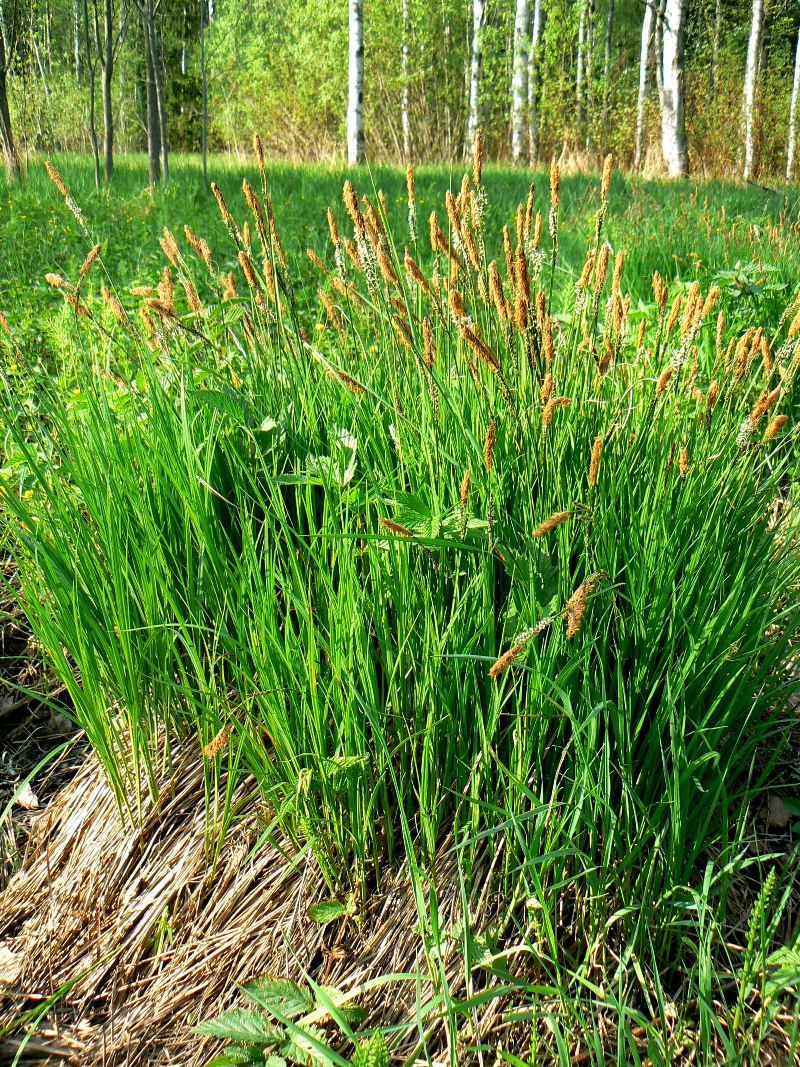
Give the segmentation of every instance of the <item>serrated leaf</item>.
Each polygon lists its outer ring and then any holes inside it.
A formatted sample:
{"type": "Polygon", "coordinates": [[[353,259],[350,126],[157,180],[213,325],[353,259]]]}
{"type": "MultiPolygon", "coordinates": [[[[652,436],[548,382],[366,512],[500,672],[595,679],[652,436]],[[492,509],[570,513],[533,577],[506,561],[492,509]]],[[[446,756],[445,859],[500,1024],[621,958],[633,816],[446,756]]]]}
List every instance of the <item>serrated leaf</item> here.
{"type": "Polygon", "coordinates": [[[378,1031],[370,1038],[360,1043],[358,1049],[351,1060],[351,1067],[388,1067],[389,1059],[389,1050],[382,1032],[378,1031]]]}
{"type": "Polygon", "coordinates": [[[246,1047],[232,1047],[216,1057],[206,1067],[249,1067],[262,1064],[264,1061],[260,1048],[246,1047]]]}
{"type": "MultiPolygon", "coordinates": [[[[328,986],[322,986],[321,988],[324,993],[335,1006],[337,1013],[348,1023],[360,1023],[366,1018],[367,1013],[366,1009],[358,1005],[345,1002],[346,995],[336,988],[328,986]]],[[[326,1010],[324,1005],[320,1004],[318,999],[317,1006],[326,1010]]]]}
{"type": "Polygon", "coordinates": [[[319,1027],[306,1026],[301,1033],[296,1033],[281,1045],[280,1052],[292,1063],[302,1065],[310,1065],[316,1063],[330,1064],[334,1062],[325,1052],[311,1041],[306,1039],[306,1034],[324,1048],[328,1049],[324,1042],[324,1033],[319,1027]]]}
{"type": "Polygon", "coordinates": [[[331,922],[348,914],[347,908],[339,902],[334,900],[320,902],[312,905],[308,909],[308,917],[311,921],[322,924],[331,922]]]}
{"type": "Polygon", "coordinates": [[[270,1013],[277,1013],[284,1018],[293,1019],[306,1013],[313,1007],[313,999],[309,991],[288,980],[265,977],[256,980],[243,987],[244,994],[255,1004],[270,1013]]]}
{"type": "Polygon", "coordinates": [[[270,1054],[265,1061],[266,1067],[287,1067],[287,1062],[281,1055],[270,1054]]]}
{"type": "Polygon", "coordinates": [[[282,1035],[273,1028],[260,1014],[241,1008],[234,1008],[213,1019],[201,1023],[194,1029],[199,1033],[231,1041],[246,1042],[261,1044],[270,1044],[280,1040],[282,1035]]]}

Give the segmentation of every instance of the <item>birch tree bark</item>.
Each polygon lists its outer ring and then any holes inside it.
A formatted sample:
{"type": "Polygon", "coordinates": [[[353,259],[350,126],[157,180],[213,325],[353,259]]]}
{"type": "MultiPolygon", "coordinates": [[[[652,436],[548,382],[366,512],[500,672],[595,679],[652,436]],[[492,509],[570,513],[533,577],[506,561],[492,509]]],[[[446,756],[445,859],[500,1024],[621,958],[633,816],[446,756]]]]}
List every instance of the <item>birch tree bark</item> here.
{"type": "Polygon", "coordinates": [[[644,144],[645,113],[649,90],[649,63],[656,15],[655,0],[645,0],[645,4],[642,25],[639,78],[637,104],[635,142],[634,169],[640,171],[642,163],[644,144]]]}
{"type": "Polygon", "coordinates": [[[89,93],[89,107],[88,111],[90,140],[92,148],[94,167],[95,184],[98,191],[100,187],[100,161],[98,141],[95,122],[95,71],[96,57],[93,57],[90,41],[89,21],[88,0],[83,0],[83,24],[85,51],[87,62],[89,93]]]}
{"type": "Polygon", "coordinates": [[[469,87],[469,98],[468,119],[466,133],[465,158],[469,159],[477,130],[480,125],[480,86],[482,62],[482,40],[486,14],[486,0],[473,0],[473,16],[469,87]]]}
{"type": "Polygon", "coordinates": [[[112,83],[114,63],[114,33],[113,0],[104,0],[103,42],[102,63],[102,87],[104,134],[104,175],[106,183],[111,181],[113,174],[113,141],[114,137],[112,103],[112,83]]]}
{"type": "Polygon", "coordinates": [[[531,166],[535,165],[538,159],[538,73],[539,56],[538,51],[541,38],[543,15],[542,0],[534,0],[533,21],[530,46],[528,57],[528,115],[529,137],[529,162],[531,166]]]}
{"type": "Polygon", "coordinates": [[[81,73],[81,41],[79,0],[73,0],[72,14],[74,41],[74,66],[76,78],[80,83],[81,73]]]}
{"type": "Polygon", "coordinates": [[[589,0],[581,0],[578,40],[578,46],[576,72],[576,124],[579,137],[583,127],[584,115],[584,92],[585,60],[587,29],[588,7],[589,0]]]}
{"type": "Polygon", "coordinates": [[[208,101],[207,90],[207,75],[205,45],[205,30],[206,0],[200,0],[200,45],[201,67],[201,148],[204,186],[208,184],[207,158],[208,101]]]}
{"type": "Polygon", "coordinates": [[[18,176],[21,170],[20,161],[13,134],[8,101],[7,76],[11,63],[15,41],[14,27],[7,27],[4,20],[5,33],[0,34],[0,147],[8,176],[18,176]]]}
{"type": "Polygon", "coordinates": [[[139,8],[145,60],[146,106],[146,125],[149,171],[149,182],[152,189],[161,179],[161,147],[154,65],[151,43],[151,36],[147,23],[152,20],[152,0],[140,0],[139,8]]]}
{"type": "Polygon", "coordinates": [[[764,0],[753,0],[751,25],[746,62],[744,85],[743,116],[743,129],[744,149],[743,176],[746,181],[752,177],[754,161],[754,121],[756,88],[764,21],[764,0]]]}
{"type": "Polygon", "coordinates": [[[525,108],[527,92],[528,56],[528,35],[529,9],[528,0],[517,0],[514,35],[511,123],[512,157],[514,163],[518,164],[523,156],[525,141],[525,108]]]}
{"type": "Polygon", "coordinates": [[[787,182],[791,182],[793,177],[796,150],[797,128],[797,118],[798,104],[800,97],[800,27],[798,33],[795,59],[793,83],[790,106],[789,125],[786,178],[787,182]]]}
{"type": "Polygon", "coordinates": [[[689,166],[685,124],[685,37],[688,0],[665,0],[662,47],[663,65],[662,75],[663,93],[662,116],[662,151],[669,177],[688,176],[689,166]]]}
{"type": "Polygon", "coordinates": [[[613,23],[615,12],[615,0],[609,0],[605,29],[604,54],[602,123],[604,132],[607,127],[609,104],[610,76],[613,32],[613,23]]]}
{"type": "Polygon", "coordinates": [[[363,61],[364,57],[363,38],[363,0],[349,0],[349,70],[348,93],[347,134],[348,163],[357,164],[364,161],[363,99],[363,61]]]}
{"type": "Polygon", "coordinates": [[[402,28],[403,36],[401,52],[402,95],[401,108],[401,119],[404,159],[406,163],[410,162],[411,156],[411,137],[410,104],[411,93],[410,78],[410,33],[409,0],[402,0],[402,28]]]}

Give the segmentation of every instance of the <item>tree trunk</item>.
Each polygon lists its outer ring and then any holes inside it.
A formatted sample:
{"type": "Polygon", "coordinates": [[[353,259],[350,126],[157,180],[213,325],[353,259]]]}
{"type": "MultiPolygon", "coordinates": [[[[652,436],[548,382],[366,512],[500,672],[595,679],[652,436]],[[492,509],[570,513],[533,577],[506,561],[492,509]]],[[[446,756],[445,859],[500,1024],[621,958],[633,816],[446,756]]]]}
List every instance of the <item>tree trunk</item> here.
{"type": "Polygon", "coordinates": [[[576,125],[578,139],[580,137],[584,121],[584,95],[585,61],[588,10],[588,0],[581,0],[580,19],[579,24],[576,81],[576,125]]]}
{"type": "MultiPolygon", "coordinates": [[[[163,51],[157,36],[154,20],[151,16],[150,24],[157,108],[158,109],[159,132],[161,147],[162,171],[165,183],[169,178],[169,168],[166,101],[165,96],[163,51]]],[[[152,9],[152,0],[149,0],[150,4],[152,9]]]]}
{"type": "Polygon", "coordinates": [[[3,0],[0,0],[0,38],[2,38],[3,54],[9,58],[9,64],[12,50],[7,27],[3,4],[3,0]]]}
{"type": "Polygon", "coordinates": [[[529,135],[529,162],[532,167],[537,163],[539,151],[538,136],[538,67],[539,56],[538,50],[541,37],[543,9],[541,0],[534,0],[533,22],[528,60],[528,113],[529,135]]]}
{"type": "Polygon", "coordinates": [[[7,174],[11,177],[16,177],[21,173],[20,161],[13,135],[8,101],[7,84],[7,76],[10,63],[10,55],[6,50],[7,34],[0,34],[0,146],[3,156],[7,174]]]}
{"type": "Polygon", "coordinates": [[[612,52],[613,23],[615,11],[615,0],[610,0],[606,19],[604,49],[603,90],[602,121],[603,131],[606,136],[609,106],[610,72],[612,52]]]}
{"type": "Polygon", "coordinates": [[[411,92],[410,79],[410,38],[409,0],[402,0],[402,35],[401,62],[402,85],[401,118],[404,160],[408,163],[411,158],[411,134],[410,111],[411,92]]]}
{"type": "Polygon", "coordinates": [[[347,134],[348,162],[352,164],[363,163],[365,156],[365,149],[363,119],[363,70],[364,56],[363,33],[363,0],[349,0],[349,64],[347,134]]]}
{"type": "Polygon", "coordinates": [[[685,124],[685,35],[688,0],[665,0],[662,53],[663,60],[662,150],[669,177],[688,176],[689,166],[685,124]]]}
{"type": "Polygon", "coordinates": [[[512,158],[515,164],[519,164],[523,156],[525,141],[525,107],[527,95],[528,53],[528,33],[529,11],[528,0],[516,0],[516,11],[514,36],[511,124],[512,158]]]}
{"type": "Polygon", "coordinates": [[[100,190],[100,158],[95,119],[95,61],[92,57],[89,34],[89,23],[88,0],[83,0],[83,23],[85,52],[87,60],[87,67],[89,79],[89,107],[88,112],[90,140],[92,147],[96,190],[100,190]]]}
{"type": "Polygon", "coordinates": [[[584,77],[585,91],[585,124],[586,130],[585,147],[588,152],[590,146],[591,122],[594,110],[593,91],[594,87],[593,78],[593,70],[595,23],[595,0],[587,0],[587,22],[585,48],[585,73],[584,77]]]}
{"type": "Polygon", "coordinates": [[[104,170],[106,184],[112,180],[114,166],[113,159],[113,142],[112,83],[114,62],[113,45],[114,28],[113,23],[113,0],[104,0],[104,39],[103,43],[104,55],[102,65],[102,87],[104,131],[104,170]]]}
{"type": "Polygon", "coordinates": [[[644,143],[645,114],[649,88],[649,62],[656,14],[655,7],[656,0],[645,0],[641,39],[639,81],[637,103],[634,170],[640,170],[642,163],[644,143]]]}
{"type": "Polygon", "coordinates": [[[798,32],[794,71],[793,85],[790,104],[789,127],[786,178],[788,183],[792,181],[795,161],[797,130],[797,119],[798,101],[800,97],[800,27],[798,32]]]}
{"type": "Polygon", "coordinates": [[[718,69],[719,49],[721,30],[721,0],[715,0],[715,12],[712,48],[711,73],[711,91],[716,93],[718,76],[718,69]]]}
{"type": "Polygon", "coordinates": [[[751,179],[753,173],[754,157],[754,121],[756,86],[764,21],[764,0],[753,0],[752,9],[752,16],[745,71],[743,109],[743,129],[744,149],[743,176],[745,180],[751,179]]]}
{"type": "Polygon", "coordinates": [[[666,0],[655,0],[656,12],[656,19],[654,43],[655,55],[655,68],[656,82],[659,100],[659,107],[663,114],[664,102],[663,53],[664,29],[666,0]]]}
{"type": "Polygon", "coordinates": [[[200,0],[200,35],[201,57],[201,103],[202,107],[201,120],[201,144],[203,175],[204,185],[208,184],[207,161],[207,139],[208,117],[207,88],[207,75],[205,49],[205,10],[206,0],[200,0]]]}
{"type": "Polygon", "coordinates": [[[74,52],[74,68],[77,81],[80,82],[81,76],[81,46],[80,15],[79,0],[73,0],[73,12],[74,52]]]}
{"type": "Polygon", "coordinates": [[[151,35],[148,28],[148,20],[152,20],[152,6],[150,0],[145,0],[140,6],[141,25],[145,57],[146,105],[146,124],[149,170],[149,182],[152,189],[161,179],[161,150],[158,114],[158,103],[156,93],[154,64],[151,45],[151,35]]]}
{"type": "Polygon", "coordinates": [[[469,158],[480,123],[480,89],[482,62],[482,42],[486,13],[486,0],[473,0],[472,6],[473,10],[469,89],[469,102],[468,119],[466,133],[465,158],[469,158]]]}

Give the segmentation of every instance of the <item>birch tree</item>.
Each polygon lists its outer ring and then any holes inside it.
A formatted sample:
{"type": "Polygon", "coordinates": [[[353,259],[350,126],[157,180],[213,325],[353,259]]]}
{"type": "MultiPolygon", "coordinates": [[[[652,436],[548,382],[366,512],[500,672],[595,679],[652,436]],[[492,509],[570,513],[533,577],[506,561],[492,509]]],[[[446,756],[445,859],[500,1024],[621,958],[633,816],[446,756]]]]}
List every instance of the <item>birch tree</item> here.
{"type": "Polygon", "coordinates": [[[764,0],[753,0],[751,25],[748,45],[744,83],[743,122],[744,155],[743,174],[744,179],[748,180],[752,177],[754,160],[754,121],[756,88],[764,21],[764,0]]]}
{"type": "Polygon", "coordinates": [[[349,0],[349,57],[347,135],[348,160],[351,165],[363,162],[365,157],[364,146],[363,113],[363,62],[364,58],[363,35],[363,0],[349,0]]]}
{"type": "Polygon", "coordinates": [[[798,100],[800,96],[800,28],[799,26],[795,58],[793,84],[790,103],[789,126],[786,177],[787,183],[792,181],[794,168],[796,148],[798,100]]]}
{"type": "Polygon", "coordinates": [[[406,162],[410,162],[411,156],[411,138],[410,105],[411,90],[410,81],[410,38],[409,0],[402,0],[402,31],[403,35],[401,53],[402,96],[401,107],[401,120],[404,158],[406,162]]]}
{"type": "Polygon", "coordinates": [[[112,104],[112,85],[114,62],[114,35],[113,0],[103,0],[103,34],[101,55],[102,77],[102,92],[104,131],[104,176],[107,183],[111,181],[113,174],[113,146],[114,134],[112,104]]]}
{"type": "Polygon", "coordinates": [[[527,92],[528,56],[528,33],[529,11],[528,0],[517,0],[514,34],[511,123],[512,157],[514,163],[518,164],[523,157],[525,137],[525,108],[527,92]]]}
{"type": "Polygon", "coordinates": [[[607,122],[609,105],[610,75],[612,52],[613,26],[615,11],[615,0],[609,0],[605,29],[604,50],[603,89],[602,123],[605,132],[607,122]]]}
{"type": "Polygon", "coordinates": [[[586,54],[586,46],[589,9],[589,0],[581,0],[578,36],[578,45],[576,69],[576,123],[579,134],[583,126],[584,114],[584,89],[586,54]]]}
{"type": "Polygon", "coordinates": [[[528,116],[529,138],[529,162],[531,166],[535,165],[538,159],[538,77],[539,49],[541,37],[543,17],[543,7],[542,0],[534,0],[534,5],[530,46],[528,56],[528,116]]]}
{"type": "Polygon", "coordinates": [[[688,0],[666,0],[662,32],[662,79],[663,91],[662,114],[662,150],[665,164],[670,177],[688,176],[689,166],[685,124],[685,37],[688,0]]]}
{"type": "Polygon", "coordinates": [[[161,138],[155,69],[155,58],[153,54],[152,40],[154,36],[152,32],[153,6],[152,0],[138,0],[145,64],[146,110],[146,128],[149,170],[149,181],[151,189],[161,180],[161,138]]]}
{"type": "MultiPolygon", "coordinates": [[[[9,107],[7,81],[16,41],[16,9],[13,9],[9,26],[5,18],[0,18],[3,31],[0,35],[0,146],[8,176],[18,176],[21,170],[19,157],[14,139],[9,107]]],[[[0,15],[4,14],[0,5],[0,15]]]]}
{"type": "Polygon", "coordinates": [[[486,0],[473,0],[472,8],[473,12],[469,86],[469,101],[468,118],[466,134],[465,157],[469,158],[477,131],[480,125],[480,87],[482,60],[482,39],[486,16],[486,0]]]}
{"type": "Polygon", "coordinates": [[[656,14],[655,0],[645,0],[642,24],[636,120],[634,166],[637,171],[641,169],[643,155],[646,106],[649,92],[649,64],[654,32],[656,14]]]}

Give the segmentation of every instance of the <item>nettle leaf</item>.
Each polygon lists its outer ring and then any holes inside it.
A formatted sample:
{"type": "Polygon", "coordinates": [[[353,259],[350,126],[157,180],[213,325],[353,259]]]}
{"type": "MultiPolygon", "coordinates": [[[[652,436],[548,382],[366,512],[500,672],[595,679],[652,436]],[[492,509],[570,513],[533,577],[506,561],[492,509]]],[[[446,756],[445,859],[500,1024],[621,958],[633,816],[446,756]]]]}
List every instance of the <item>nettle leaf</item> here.
{"type": "Polygon", "coordinates": [[[265,1061],[266,1067],[287,1067],[287,1062],[281,1055],[270,1054],[265,1061]]]}
{"type": "Polygon", "coordinates": [[[389,1061],[389,1051],[383,1033],[379,1031],[370,1038],[360,1043],[358,1048],[351,1060],[351,1067],[388,1067],[389,1061]]]}
{"type": "Polygon", "coordinates": [[[231,1041],[250,1042],[261,1044],[274,1044],[283,1037],[261,1015],[242,1008],[232,1008],[214,1019],[200,1023],[195,1029],[198,1033],[231,1041]]]}
{"type": "MultiPolygon", "coordinates": [[[[348,1023],[358,1023],[363,1022],[367,1015],[366,1009],[358,1005],[345,1002],[347,994],[334,987],[322,986],[322,991],[334,1005],[338,1014],[348,1023]]],[[[326,1005],[322,1004],[317,999],[317,1007],[328,1011],[326,1005]]]]}
{"type": "Polygon", "coordinates": [[[331,1056],[326,1054],[327,1046],[324,1041],[324,1032],[318,1027],[308,1026],[303,1028],[303,1032],[295,1034],[286,1040],[280,1047],[281,1054],[292,1063],[306,1066],[318,1063],[331,1064],[335,1062],[331,1056]]]}
{"type": "Polygon", "coordinates": [[[243,987],[244,994],[255,1004],[270,1013],[277,1013],[284,1018],[293,1019],[310,1011],[313,1006],[313,998],[309,991],[288,980],[265,977],[256,980],[243,987]]]}
{"type": "Polygon", "coordinates": [[[334,921],[348,914],[348,910],[346,906],[335,900],[328,900],[319,902],[310,906],[307,912],[308,918],[315,923],[324,924],[334,921]]]}
{"type": "Polygon", "coordinates": [[[263,1064],[264,1060],[261,1048],[254,1046],[241,1045],[243,1046],[231,1046],[224,1052],[213,1059],[206,1067],[249,1067],[263,1064]]]}

